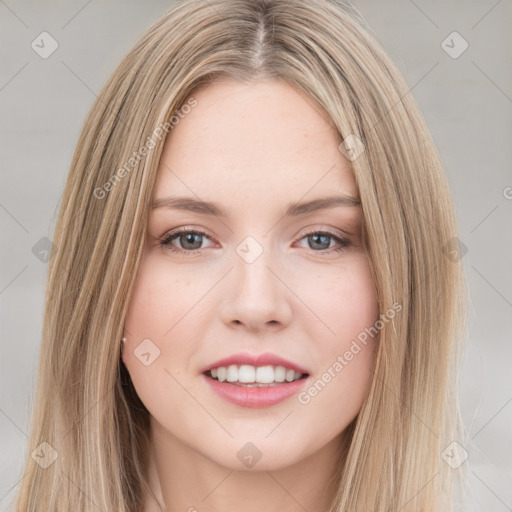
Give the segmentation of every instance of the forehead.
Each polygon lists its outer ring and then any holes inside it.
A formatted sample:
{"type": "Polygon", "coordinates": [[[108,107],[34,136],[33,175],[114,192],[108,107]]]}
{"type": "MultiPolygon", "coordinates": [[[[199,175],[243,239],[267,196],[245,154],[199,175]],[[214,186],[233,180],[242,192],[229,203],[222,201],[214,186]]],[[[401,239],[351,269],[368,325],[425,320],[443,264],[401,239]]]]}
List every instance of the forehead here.
{"type": "Polygon", "coordinates": [[[341,193],[356,197],[357,191],[350,164],[338,148],[341,138],[319,105],[302,92],[279,80],[268,80],[249,85],[225,78],[192,93],[198,104],[169,132],[159,166],[155,195],[186,193],[227,199],[237,196],[260,198],[284,197],[295,200],[307,193],[341,193]]]}

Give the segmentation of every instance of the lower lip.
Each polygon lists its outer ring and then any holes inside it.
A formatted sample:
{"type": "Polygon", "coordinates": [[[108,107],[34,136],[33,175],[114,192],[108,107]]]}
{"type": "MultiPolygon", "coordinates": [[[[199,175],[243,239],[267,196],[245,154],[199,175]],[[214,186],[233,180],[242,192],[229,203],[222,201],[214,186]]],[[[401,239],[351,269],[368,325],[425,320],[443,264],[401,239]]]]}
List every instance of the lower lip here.
{"type": "Polygon", "coordinates": [[[209,377],[202,373],[201,376],[215,393],[226,400],[239,406],[253,408],[260,408],[269,407],[283,401],[288,398],[296,394],[304,387],[307,377],[291,382],[279,383],[272,386],[264,387],[249,387],[239,386],[225,382],[220,382],[209,377]]]}

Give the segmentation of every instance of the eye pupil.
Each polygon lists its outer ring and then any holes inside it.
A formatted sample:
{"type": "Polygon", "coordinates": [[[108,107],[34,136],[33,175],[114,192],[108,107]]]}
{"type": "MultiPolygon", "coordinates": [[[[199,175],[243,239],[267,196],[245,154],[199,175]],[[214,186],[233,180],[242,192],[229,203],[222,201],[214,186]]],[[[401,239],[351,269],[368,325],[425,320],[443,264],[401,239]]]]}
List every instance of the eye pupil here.
{"type": "Polygon", "coordinates": [[[196,249],[201,247],[202,242],[201,237],[202,235],[195,233],[187,233],[189,234],[181,235],[180,239],[181,238],[180,242],[184,242],[182,241],[185,240],[183,247],[189,249],[196,249]],[[189,242],[194,245],[194,239],[196,236],[199,240],[196,239],[196,246],[192,247],[185,245],[189,242]]]}
{"type": "MultiPolygon", "coordinates": [[[[321,247],[321,249],[323,249],[328,248],[330,244],[329,239],[331,238],[330,235],[322,234],[314,234],[309,236],[309,238],[314,240],[314,244],[319,243],[322,245],[326,245],[326,247],[321,247]],[[324,239],[324,241],[319,241],[319,239],[324,239]],[[328,240],[325,242],[326,238],[328,240]]],[[[320,247],[312,247],[310,243],[310,248],[316,248],[318,249],[320,247]]]]}

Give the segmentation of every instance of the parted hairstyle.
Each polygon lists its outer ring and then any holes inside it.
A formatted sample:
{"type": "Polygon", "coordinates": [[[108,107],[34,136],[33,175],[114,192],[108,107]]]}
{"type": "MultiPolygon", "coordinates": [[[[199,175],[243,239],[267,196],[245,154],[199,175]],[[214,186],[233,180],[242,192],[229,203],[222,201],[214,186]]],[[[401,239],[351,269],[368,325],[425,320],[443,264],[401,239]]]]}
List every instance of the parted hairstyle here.
{"type": "Polygon", "coordinates": [[[458,377],[466,320],[466,285],[456,249],[458,227],[446,176],[426,124],[407,85],[375,35],[352,6],[339,0],[179,0],[142,36],[106,82],[88,114],[72,160],[56,224],[47,280],[41,350],[24,474],[16,498],[16,512],[140,512],[148,484],[146,473],[149,414],[137,395],[119,355],[125,317],[142,256],[157,170],[164,142],[184,114],[194,106],[193,92],[221,76],[252,84],[269,79],[283,80],[307,94],[325,113],[342,141],[357,139],[365,150],[351,162],[362,208],[364,238],[381,314],[399,302],[403,310],[382,328],[370,390],[356,418],[346,430],[347,441],[334,476],[337,491],[330,512],[426,512],[451,510],[456,501],[453,491],[462,468],[454,469],[442,457],[443,450],[454,441],[462,443],[465,432],[458,406],[458,377]],[[46,469],[30,455],[45,441],[59,456],[46,469]]]}

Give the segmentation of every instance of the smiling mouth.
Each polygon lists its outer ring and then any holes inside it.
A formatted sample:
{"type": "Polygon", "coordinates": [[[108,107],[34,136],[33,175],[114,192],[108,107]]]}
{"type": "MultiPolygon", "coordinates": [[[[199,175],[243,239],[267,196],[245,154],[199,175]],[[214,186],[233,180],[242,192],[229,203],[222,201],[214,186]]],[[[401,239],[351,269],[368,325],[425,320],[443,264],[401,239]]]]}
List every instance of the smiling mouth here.
{"type": "Polygon", "coordinates": [[[269,365],[257,367],[243,364],[244,365],[230,365],[226,367],[220,367],[205,371],[204,374],[213,380],[242,387],[268,387],[281,386],[308,377],[307,373],[301,373],[283,366],[273,366],[269,365]]]}

